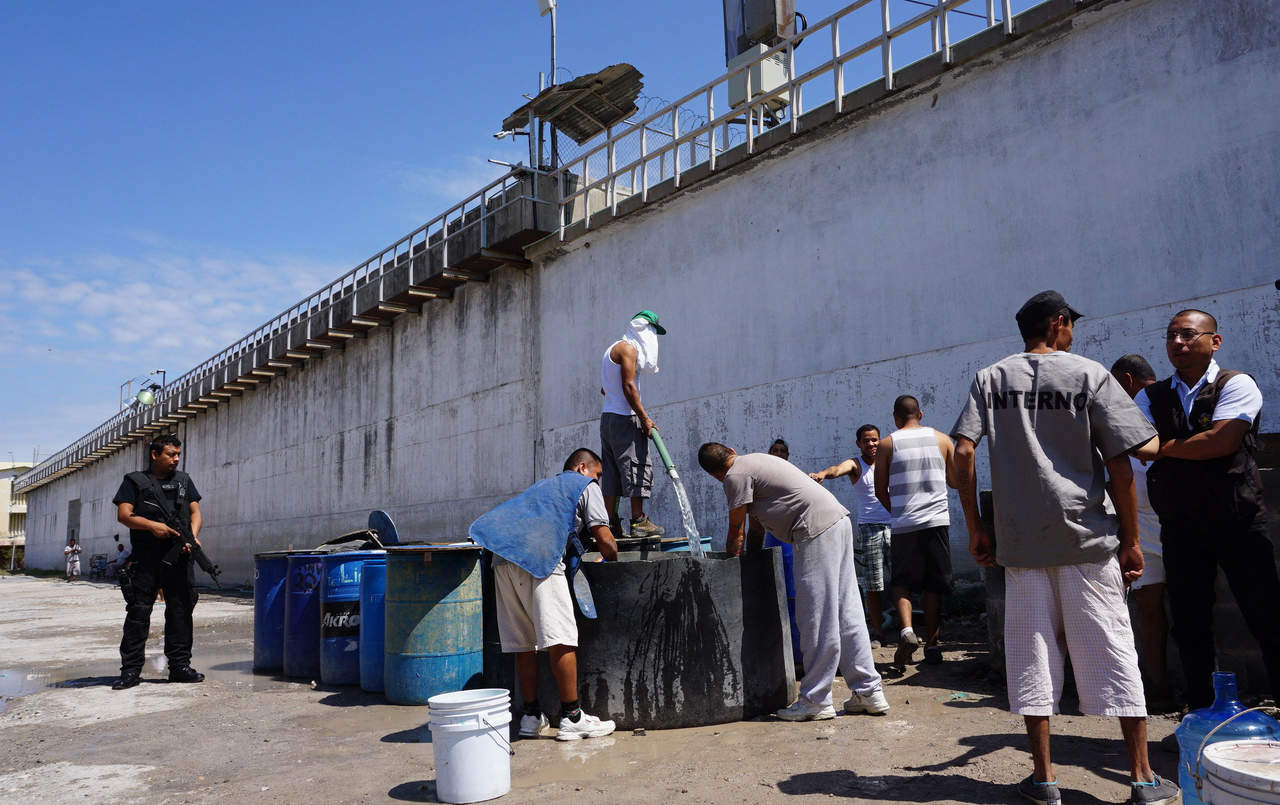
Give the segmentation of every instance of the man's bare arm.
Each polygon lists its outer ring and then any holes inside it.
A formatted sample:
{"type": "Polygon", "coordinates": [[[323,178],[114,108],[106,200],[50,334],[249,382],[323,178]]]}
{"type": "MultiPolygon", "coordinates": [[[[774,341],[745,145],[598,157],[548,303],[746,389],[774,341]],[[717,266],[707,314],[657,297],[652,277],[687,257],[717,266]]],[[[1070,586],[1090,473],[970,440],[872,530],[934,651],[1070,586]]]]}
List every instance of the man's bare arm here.
{"type": "Polygon", "coordinates": [[[728,534],[726,541],[726,551],[731,556],[743,555],[744,527],[747,516],[747,509],[745,505],[729,510],[728,534]]]}
{"type": "Polygon", "coordinates": [[[990,567],[996,566],[991,536],[986,530],[981,519],[978,503],[976,471],[976,443],[961,435],[955,443],[951,464],[970,539],[969,551],[979,565],[990,567]]]}
{"type": "Polygon", "coordinates": [[[852,474],[851,481],[856,481],[860,473],[860,465],[853,459],[848,459],[836,465],[831,466],[818,472],[810,473],[809,477],[816,481],[821,482],[828,479],[832,479],[852,474]]]}
{"type": "Polygon", "coordinates": [[[590,528],[597,550],[606,561],[617,561],[618,557],[618,552],[616,542],[611,529],[606,525],[597,525],[590,528]]]}
{"type": "Polygon", "coordinates": [[[953,465],[954,463],[954,451],[955,445],[949,437],[939,431],[935,431],[938,446],[944,460],[946,482],[948,486],[954,489],[958,487],[953,465]]]}
{"type": "Polygon", "coordinates": [[[893,450],[892,437],[885,437],[880,441],[874,467],[875,473],[875,495],[886,511],[892,513],[891,503],[888,486],[889,470],[893,450]]]}
{"type": "Polygon", "coordinates": [[[1129,454],[1138,459],[1145,462],[1150,462],[1159,456],[1160,445],[1158,436],[1152,438],[1142,445],[1131,450],[1129,454]]]}
{"type": "Polygon", "coordinates": [[[641,400],[638,385],[636,381],[637,373],[636,361],[638,354],[634,346],[623,341],[618,343],[614,348],[621,368],[621,376],[623,393],[629,404],[639,419],[643,431],[646,435],[657,426],[646,413],[641,400]]]}
{"type": "Polygon", "coordinates": [[[1238,419],[1216,420],[1208,430],[1186,438],[1168,440],[1159,446],[1159,458],[1177,458],[1193,460],[1207,460],[1230,455],[1236,452],[1251,427],[1251,423],[1238,419]]]}
{"type": "Polygon", "coordinates": [[[1132,467],[1127,453],[1105,461],[1110,483],[1110,492],[1119,522],[1119,546],[1117,557],[1126,583],[1131,583],[1141,577],[1144,567],[1144,560],[1141,552],[1137,522],[1137,498],[1132,467]]]}

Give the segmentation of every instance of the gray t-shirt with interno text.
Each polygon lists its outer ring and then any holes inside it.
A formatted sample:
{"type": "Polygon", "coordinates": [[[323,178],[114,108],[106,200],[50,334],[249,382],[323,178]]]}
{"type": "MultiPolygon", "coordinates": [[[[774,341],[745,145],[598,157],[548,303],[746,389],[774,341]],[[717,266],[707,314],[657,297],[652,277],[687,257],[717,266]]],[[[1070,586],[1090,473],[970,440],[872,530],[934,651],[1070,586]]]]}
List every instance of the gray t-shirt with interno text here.
{"type": "Polygon", "coordinates": [[[778,539],[792,544],[804,542],[821,534],[849,513],[829,491],[793,464],[779,457],[760,453],[738,455],[722,483],[730,510],[746,505],[749,514],[756,519],[778,539]]]}
{"type": "Polygon", "coordinates": [[[975,442],[988,437],[994,504],[997,563],[1007,567],[1048,567],[1104,561],[1118,550],[1118,521],[1105,495],[1105,462],[1147,442],[1157,433],[1109,372],[1097,362],[1065,352],[1015,354],[977,372],[964,408],[952,430],[952,437],[965,437],[975,442]]]}

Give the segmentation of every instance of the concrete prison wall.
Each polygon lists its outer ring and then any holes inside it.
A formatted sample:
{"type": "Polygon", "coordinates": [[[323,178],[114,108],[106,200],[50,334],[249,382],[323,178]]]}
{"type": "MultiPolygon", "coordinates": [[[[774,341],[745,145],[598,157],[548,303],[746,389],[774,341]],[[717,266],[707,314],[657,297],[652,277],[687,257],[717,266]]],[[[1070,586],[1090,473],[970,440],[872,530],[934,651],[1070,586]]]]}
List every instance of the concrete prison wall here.
{"type": "MultiPolygon", "coordinates": [[[[644,398],[682,470],[704,532],[719,536],[725,528],[723,493],[695,464],[696,447],[711,438],[750,452],[784,436],[798,465],[814,470],[855,454],[854,429],[868,421],[890,430],[890,402],[901,392],[920,397],[928,424],[949,430],[976,369],[1020,348],[1012,313],[1033,292],[1055,287],[1088,316],[1078,324],[1075,351],[1107,364],[1126,351],[1143,353],[1166,375],[1162,330],[1172,312],[1191,305],[1215,312],[1224,335],[1222,365],[1253,372],[1272,408],[1280,401],[1280,302],[1275,199],[1280,198],[1279,7],[1264,0],[1132,0],[1099,4],[873,106],[830,123],[579,238],[534,245],[530,270],[505,269],[414,316],[410,315],[182,425],[189,470],[205,497],[206,541],[233,579],[248,580],[253,551],[311,544],[361,525],[370,508],[387,508],[409,538],[459,539],[474,516],[558,466],[574,446],[598,446],[599,357],[636,309],[656,309],[672,332],[662,342],[661,373],[641,378],[644,398]]],[[[118,527],[109,500],[122,474],[142,464],[141,448],[134,447],[31,492],[27,562],[34,567],[58,567],[75,499],[86,552],[104,552],[118,527]]],[[[674,532],[680,527],[673,494],[659,471],[651,514],[674,532]]],[[[958,506],[952,508],[956,570],[973,574],[958,506]]],[[[848,484],[829,485],[850,506],[848,484]]]]}

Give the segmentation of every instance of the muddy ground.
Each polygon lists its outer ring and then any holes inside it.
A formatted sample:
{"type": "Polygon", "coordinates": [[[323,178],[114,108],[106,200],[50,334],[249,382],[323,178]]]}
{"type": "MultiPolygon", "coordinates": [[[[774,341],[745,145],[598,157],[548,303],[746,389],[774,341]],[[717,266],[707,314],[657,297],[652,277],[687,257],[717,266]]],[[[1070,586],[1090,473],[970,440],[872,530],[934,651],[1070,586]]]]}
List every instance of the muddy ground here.
{"type": "MultiPolygon", "coordinates": [[[[196,611],[195,667],[209,675],[202,685],[169,685],[162,667],[163,604],[155,609],[144,684],[126,692],[112,692],[124,606],[117,590],[110,585],[0,574],[0,802],[276,803],[434,801],[434,774],[426,708],[387,705],[378,695],[252,675],[252,599],[204,591],[196,611]]],[[[983,803],[1014,802],[1011,786],[1030,771],[1020,719],[1008,714],[1001,684],[988,672],[981,625],[974,619],[952,626],[945,665],[912,667],[902,678],[886,679],[887,717],[842,716],[833,721],[792,724],[769,719],[567,743],[547,739],[515,742],[510,803],[583,802],[768,803],[809,801],[983,803]]],[[[1054,719],[1054,752],[1065,803],[1124,802],[1128,792],[1125,758],[1116,721],[1068,714],[1054,719]]],[[[1175,777],[1176,756],[1158,745],[1177,725],[1170,717],[1151,718],[1152,763],[1162,775],[1175,777]]],[[[894,649],[875,650],[884,671],[894,649]]],[[[849,694],[837,679],[837,703],[849,694]]]]}

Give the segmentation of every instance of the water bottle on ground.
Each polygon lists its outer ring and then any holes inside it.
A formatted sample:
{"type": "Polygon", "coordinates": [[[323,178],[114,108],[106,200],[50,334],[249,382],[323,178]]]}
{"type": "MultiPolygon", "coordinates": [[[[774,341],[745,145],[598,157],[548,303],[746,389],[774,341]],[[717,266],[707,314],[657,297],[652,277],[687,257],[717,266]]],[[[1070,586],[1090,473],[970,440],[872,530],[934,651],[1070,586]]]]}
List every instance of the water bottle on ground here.
{"type": "MultiPolygon", "coordinates": [[[[1191,711],[1185,716],[1175,732],[1179,747],[1179,781],[1184,805],[1204,805],[1197,792],[1192,772],[1197,770],[1197,757],[1202,741],[1217,726],[1232,716],[1246,709],[1239,700],[1235,674],[1230,672],[1215,672],[1213,676],[1215,700],[1211,707],[1191,711]]],[[[1208,744],[1231,740],[1260,739],[1280,740],[1280,723],[1261,712],[1250,712],[1235,719],[1212,735],[1208,744]]]]}

